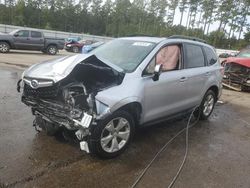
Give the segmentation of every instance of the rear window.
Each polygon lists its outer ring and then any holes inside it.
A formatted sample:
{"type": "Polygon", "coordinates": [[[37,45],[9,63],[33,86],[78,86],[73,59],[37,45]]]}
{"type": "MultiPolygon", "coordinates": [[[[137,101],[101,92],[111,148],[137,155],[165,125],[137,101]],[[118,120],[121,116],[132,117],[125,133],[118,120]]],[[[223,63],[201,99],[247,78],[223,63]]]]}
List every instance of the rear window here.
{"type": "Polygon", "coordinates": [[[41,32],[31,31],[31,37],[34,38],[42,38],[42,36],[41,32]]]}
{"type": "Polygon", "coordinates": [[[201,47],[197,45],[188,44],[184,45],[186,46],[186,57],[185,66],[186,68],[190,68],[203,67],[205,64],[204,57],[201,47]]]}
{"type": "Polygon", "coordinates": [[[204,46],[204,50],[206,54],[207,60],[209,66],[215,64],[217,61],[217,57],[215,53],[211,48],[205,47],[204,46]]]}

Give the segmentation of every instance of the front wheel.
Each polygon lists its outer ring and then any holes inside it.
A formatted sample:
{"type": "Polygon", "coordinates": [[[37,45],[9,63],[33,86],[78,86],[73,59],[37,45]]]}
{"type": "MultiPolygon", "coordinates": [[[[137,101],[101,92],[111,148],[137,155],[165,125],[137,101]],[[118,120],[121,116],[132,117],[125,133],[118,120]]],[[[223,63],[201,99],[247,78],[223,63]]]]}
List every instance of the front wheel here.
{"type": "Polygon", "coordinates": [[[112,158],[117,156],[121,154],[126,149],[132,138],[134,133],[135,128],[134,127],[134,122],[133,118],[128,112],[124,111],[116,111],[105,119],[97,124],[92,131],[91,134],[90,138],[88,142],[89,144],[89,148],[91,152],[103,158],[112,158]]]}
{"type": "Polygon", "coordinates": [[[75,53],[79,53],[79,48],[76,46],[75,45],[72,49],[73,52],[75,53]]]}
{"type": "Polygon", "coordinates": [[[209,118],[213,111],[215,105],[216,99],[215,94],[212,90],[208,90],[205,95],[199,108],[199,113],[200,113],[199,115],[201,120],[207,120],[209,118]]]}
{"type": "Polygon", "coordinates": [[[47,53],[50,55],[56,55],[58,51],[57,46],[53,45],[49,45],[47,48],[47,53]]]}

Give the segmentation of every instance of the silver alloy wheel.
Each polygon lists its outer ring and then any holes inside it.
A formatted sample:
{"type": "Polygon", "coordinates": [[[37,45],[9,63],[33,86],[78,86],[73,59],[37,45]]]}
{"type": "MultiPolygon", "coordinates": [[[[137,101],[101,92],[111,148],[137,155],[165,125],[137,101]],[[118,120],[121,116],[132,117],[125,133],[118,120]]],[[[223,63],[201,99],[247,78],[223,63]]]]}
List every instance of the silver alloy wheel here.
{"type": "Polygon", "coordinates": [[[8,51],[8,46],[6,44],[2,43],[1,45],[0,43],[0,51],[4,53],[8,51]]]}
{"type": "Polygon", "coordinates": [[[56,48],[54,47],[50,47],[49,50],[50,54],[55,54],[56,52],[56,48]]]}
{"type": "Polygon", "coordinates": [[[208,96],[207,94],[203,107],[203,113],[206,117],[207,116],[211,113],[213,109],[214,103],[215,102],[214,99],[213,95],[209,94],[208,96]]]}
{"type": "Polygon", "coordinates": [[[100,139],[102,149],[107,152],[110,153],[112,153],[118,151],[124,147],[128,141],[130,136],[130,124],[125,118],[119,117],[114,119],[113,119],[107,124],[106,125],[102,132],[101,137],[101,141],[100,139]]]}

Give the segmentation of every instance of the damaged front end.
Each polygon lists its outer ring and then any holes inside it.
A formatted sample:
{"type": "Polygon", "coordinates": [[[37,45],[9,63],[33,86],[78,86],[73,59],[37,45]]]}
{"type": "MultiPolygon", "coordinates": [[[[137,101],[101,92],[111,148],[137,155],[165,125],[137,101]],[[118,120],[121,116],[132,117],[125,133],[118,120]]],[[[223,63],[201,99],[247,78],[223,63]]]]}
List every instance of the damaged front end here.
{"type": "Polygon", "coordinates": [[[231,63],[227,63],[226,62],[224,71],[223,84],[224,86],[232,89],[238,91],[250,91],[250,68],[241,64],[232,62],[231,63]]]}
{"type": "MultiPolygon", "coordinates": [[[[101,102],[95,99],[95,96],[101,91],[110,87],[121,84],[124,77],[124,73],[120,72],[109,66],[97,58],[96,56],[92,55],[78,63],[68,75],[62,79],[56,82],[51,79],[36,77],[30,77],[25,74],[23,76],[22,81],[18,82],[18,88],[20,91],[21,83],[23,87],[22,102],[31,107],[33,115],[35,115],[35,120],[34,125],[46,131],[50,136],[60,131],[69,131],[74,132],[79,141],[87,141],[91,131],[91,127],[98,123],[98,121],[105,117],[109,113],[109,107],[101,102]]],[[[88,152],[88,147],[86,146],[86,142],[81,142],[81,149],[82,149],[88,152]]]]}

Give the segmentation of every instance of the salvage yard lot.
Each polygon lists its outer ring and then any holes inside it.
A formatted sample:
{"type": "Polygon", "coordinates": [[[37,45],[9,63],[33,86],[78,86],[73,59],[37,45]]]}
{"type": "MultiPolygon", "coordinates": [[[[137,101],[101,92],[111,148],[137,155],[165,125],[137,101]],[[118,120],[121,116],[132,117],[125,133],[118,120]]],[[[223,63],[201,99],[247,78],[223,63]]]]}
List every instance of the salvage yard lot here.
{"type": "Polygon", "coordinates": [[[35,63],[38,63],[43,61],[48,60],[54,59],[62,56],[71,55],[75,55],[72,53],[68,52],[64,50],[60,50],[58,54],[53,56],[54,55],[43,54],[42,52],[32,51],[25,51],[15,50],[11,50],[10,53],[4,54],[1,53],[0,56],[0,63],[1,65],[10,66],[14,66],[12,65],[19,67],[27,67],[35,63]]]}
{"type": "MultiPolygon", "coordinates": [[[[131,145],[126,152],[117,158],[109,160],[102,160],[80,151],[78,144],[64,141],[60,138],[50,137],[42,133],[37,133],[32,126],[33,118],[30,113],[30,109],[20,102],[20,95],[16,90],[16,84],[22,72],[23,67],[27,67],[32,64],[72,53],[62,51],[56,56],[51,56],[36,52],[12,51],[8,54],[0,54],[0,186],[19,187],[115,187],[130,187],[136,178],[158,150],[180,130],[186,126],[184,121],[167,122],[138,131],[131,145]]],[[[190,149],[186,164],[174,187],[183,188],[216,188],[220,187],[231,188],[249,188],[250,184],[249,176],[250,172],[250,106],[249,93],[238,92],[223,89],[222,102],[216,105],[215,110],[209,121],[199,122],[190,130],[190,149]]],[[[185,150],[185,134],[182,134],[164,151],[145,175],[137,187],[166,187],[174,176],[183,158],[185,150]]]]}

